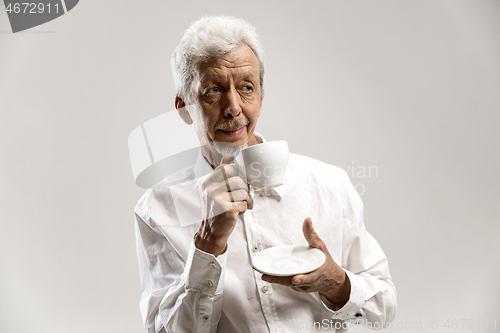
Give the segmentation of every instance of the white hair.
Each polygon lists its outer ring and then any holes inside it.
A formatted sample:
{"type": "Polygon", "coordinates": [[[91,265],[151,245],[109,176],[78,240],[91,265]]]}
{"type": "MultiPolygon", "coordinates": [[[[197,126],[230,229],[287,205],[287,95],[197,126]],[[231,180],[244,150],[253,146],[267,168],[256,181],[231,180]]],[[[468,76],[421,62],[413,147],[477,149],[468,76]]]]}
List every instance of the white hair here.
{"type": "Polygon", "coordinates": [[[199,63],[218,58],[227,54],[234,50],[241,45],[247,45],[254,53],[257,59],[260,76],[260,84],[262,96],[263,96],[264,61],[265,56],[262,44],[261,43],[254,27],[242,19],[229,16],[205,16],[192,23],[186,31],[179,44],[172,55],[171,60],[171,64],[176,92],[176,95],[188,102],[193,88],[192,84],[197,73],[197,67],[199,63]]]}

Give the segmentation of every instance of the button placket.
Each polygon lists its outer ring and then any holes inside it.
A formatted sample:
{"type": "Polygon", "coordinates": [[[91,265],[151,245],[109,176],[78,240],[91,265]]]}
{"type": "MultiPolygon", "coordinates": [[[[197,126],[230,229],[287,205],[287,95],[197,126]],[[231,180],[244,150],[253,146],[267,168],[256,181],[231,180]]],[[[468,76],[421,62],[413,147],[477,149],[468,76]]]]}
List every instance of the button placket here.
{"type": "MultiPolygon", "coordinates": [[[[272,291],[261,278],[261,274],[255,270],[253,272],[257,290],[260,294],[260,303],[267,323],[271,332],[282,332],[277,313],[273,300],[272,291]]],[[[247,237],[249,252],[252,257],[260,251],[262,250],[262,241],[260,237],[260,230],[259,219],[254,215],[258,213],[253,211],[248,211],[243,215],[245,223],[244,224],[247,237]]],[[[267,200],[267,196],[262,198],[253,195],[255,207],[258,207],[261,200],[267,200]]]]}

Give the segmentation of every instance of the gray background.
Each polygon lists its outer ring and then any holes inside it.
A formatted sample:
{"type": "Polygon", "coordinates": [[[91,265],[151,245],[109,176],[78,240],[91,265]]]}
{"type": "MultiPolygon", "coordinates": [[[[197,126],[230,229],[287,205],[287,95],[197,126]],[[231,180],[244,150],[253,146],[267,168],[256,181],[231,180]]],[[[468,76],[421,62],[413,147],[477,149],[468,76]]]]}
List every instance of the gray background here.
{"type": "Polygon", "coordinates": [[[378,240],[389,258],[392,276],[397,287],[399,310],[394,324],[430,331],[429,322],[439,321],[440,331],[462,331],[443,328],[447,319],[479,320],[483,325],[489,320],[490,328],[463,331],[491,332],[494,318],[500,331],[499,244],[499,135],[495,130],[500,122],[500,1],[471,0],[383,1],[192,1],[81,1],[71,12],[53,21],[22,33],[12,35],[5,10],[0,9],[0,207],[2,212],[0,238],[0,332],[142,332],[138,303],[140,291],[135,249],[133,207],[144,190],[134,185],[127,148],[127,135],[140,124],[174,107],[174,92],[168,59],[188,24],[203,14],[232,13],[248,20],[258,28],[268,52],[266,95],[258,129],[268,140],[287,139],[292,151],[344,167],[363,194],[366,227],[378,240]],[[371,166],[372,175],[358,173],[371,166]]]}

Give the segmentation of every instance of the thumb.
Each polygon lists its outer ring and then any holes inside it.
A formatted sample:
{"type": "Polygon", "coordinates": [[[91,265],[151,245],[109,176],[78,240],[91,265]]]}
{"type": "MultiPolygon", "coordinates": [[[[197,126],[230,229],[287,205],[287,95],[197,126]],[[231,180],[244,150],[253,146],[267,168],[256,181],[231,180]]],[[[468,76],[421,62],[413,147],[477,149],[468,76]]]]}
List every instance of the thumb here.
{"type": "Polygon", "coordinates": [[[313,227],[312,221],[309,217],[304,220],[303,227],[303,232],[304,236],[310,247],[317,248],[321,250],[326,250],[326,247],[324,243],[319,236],[315,231],[313,227]]]}
{"type": "Polygon", "coordinates": [[[233,157],[231,155],[227,154],[223,156],[220,164],[222,165],[223,164],[231,164],[229,163],[233,162],[233,157]]]}

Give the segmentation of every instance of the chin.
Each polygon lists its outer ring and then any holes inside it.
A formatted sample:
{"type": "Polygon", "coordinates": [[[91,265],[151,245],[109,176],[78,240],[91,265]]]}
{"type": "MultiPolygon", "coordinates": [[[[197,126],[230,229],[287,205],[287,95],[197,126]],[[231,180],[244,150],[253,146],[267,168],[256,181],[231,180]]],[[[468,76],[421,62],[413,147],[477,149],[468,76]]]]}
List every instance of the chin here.
{"type": "Polygon", "coordinates": [[[239,151],[247,146],[247,144],[242,145],[236,144],[238,143],[226,142],[214,141],[213,143],[212,141],[212,146],[215,151],[221,155],[232,155],[239,151]]]}

